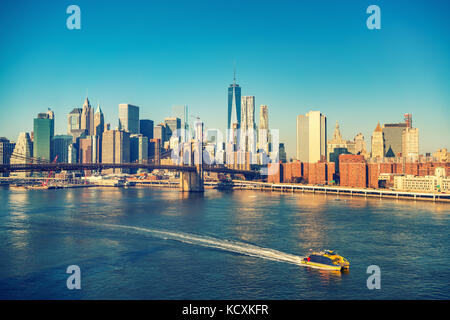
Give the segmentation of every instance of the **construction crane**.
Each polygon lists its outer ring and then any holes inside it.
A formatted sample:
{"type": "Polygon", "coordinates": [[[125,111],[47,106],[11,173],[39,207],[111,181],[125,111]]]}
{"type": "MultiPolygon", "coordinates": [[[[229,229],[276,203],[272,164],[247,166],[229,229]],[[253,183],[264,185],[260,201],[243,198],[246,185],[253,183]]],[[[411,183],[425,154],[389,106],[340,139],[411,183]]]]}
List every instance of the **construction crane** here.
{"type": "MultiPolygon", "coordinates": [[[[48,184],[48,182],[51,176],[52,172],[53,171],[49,171],[49,173],[46,181],[42,183],[42,186],[47,186],[48,184]]],[[[53,161],[52,163],[56,163],[56,162],[58,158],[58,154],[53,161]]]]}

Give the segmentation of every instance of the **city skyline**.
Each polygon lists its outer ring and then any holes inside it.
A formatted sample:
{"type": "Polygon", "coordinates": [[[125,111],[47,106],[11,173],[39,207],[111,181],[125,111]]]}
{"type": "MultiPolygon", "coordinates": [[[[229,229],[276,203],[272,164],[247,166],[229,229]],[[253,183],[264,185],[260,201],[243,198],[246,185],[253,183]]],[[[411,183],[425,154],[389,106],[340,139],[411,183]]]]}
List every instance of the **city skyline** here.
{"type": "MultiPolygon", "coordinates": [[[[171,115],[171,108],[176,105],[188,105],[191,114],[200,116],[209,128],[226,129],[227,99],[225,89],[232,81],[233,61],[237,63],[237,81],[242,89],[242,96],[255,96],[255,106],[269,105],[270,128],[280,129],[280,142],[285,143],[288,158],[295,156],[295,116],[319,109],[332,125],[338,119],[344,139],[351,139],[361,131],[367,144],[378,121],[382,124],[402,122],[403,113],[413,113],[415,126],[420,130],[420,153],[433,152],[440,148],[448,148],[450,97],[447,90],[450,80],[449,55],[448,32],[450,23],[442,9],[423,6],[417,2],[379,3],[383,14],[382,30],[370,31],[365,27],[365,6],[354,1],[343,4],[329,3],[325,5],[289,2],[282,6],[261,2],[254,16],[242,19],[252,2],[229,8],[219,3],[193,3],[192,8],[185,3],[175,7],[164,4],[136,4],[141,10],[102,7],[98,4],[80,1],[83,22],[81,30],[71,31],[65,28],[64,4],[30,3],[30,10],[23,12],[20,7],[2,3],[0,27],[5,44],[0,52],[0,91],[5,107],[0,110],[1,135],[15,141],[22,131],[31,132],[33,118],[38,111],[51,107],[56,114],[55,133],[66,133],[67,115],[74,107],[80,108],[88,90],[93,105],[100,104],[105,116],[105,123],[117,126],[117,104],[128,103],[140,106],[141,118],[159,122],[171,115]],[[169,16],[173,18],[189,17],[184,31],[169,25],[163,20],[169,16]],[[231,21],[240,32],[229,34],[228,19],[231,10],[235,13],[231,21]],[[195,11],[200,5],[214,17],[196,16],[195,11]],[[416,31],[413,37],[406,32],[411,28],[416,31]],[[272,22],[268,24],[261,16],[270,17],[272,22]],[[337,19],[336,26],[328,23],[337,19]],[[40,16],[37,24],[34,14],[40,16]]],[[[332,134],[332,128],[328,127],[328,140],[332,134]]]]}

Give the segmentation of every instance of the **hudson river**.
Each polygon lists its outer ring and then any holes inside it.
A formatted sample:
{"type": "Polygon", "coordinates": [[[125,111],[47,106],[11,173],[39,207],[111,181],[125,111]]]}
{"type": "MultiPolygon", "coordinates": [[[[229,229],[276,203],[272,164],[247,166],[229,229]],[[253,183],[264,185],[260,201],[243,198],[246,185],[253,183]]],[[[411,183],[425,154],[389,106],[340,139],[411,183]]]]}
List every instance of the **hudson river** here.
{"type": "Polygon", "coordinates": [[[226,192],[208,190],[203,194],[184,194],[176,190],[141,188],[93,188],[19,191],[0,187],[0,299],[450,299],[450,204],[341,196],[243,191],[226,192]],[[306,255],[309,249],[333,249],[350,261],[350,272],[345,274],[308,268],[297,264],[299,257],[306,255]],[[81,290],[68,290],[66,268],[75,264],[81,269],[81,290]],[[378,265],[381,271],[381,289],[369,290],[365,284],[369,275],[366,271],[369,265],[378,265]]]}

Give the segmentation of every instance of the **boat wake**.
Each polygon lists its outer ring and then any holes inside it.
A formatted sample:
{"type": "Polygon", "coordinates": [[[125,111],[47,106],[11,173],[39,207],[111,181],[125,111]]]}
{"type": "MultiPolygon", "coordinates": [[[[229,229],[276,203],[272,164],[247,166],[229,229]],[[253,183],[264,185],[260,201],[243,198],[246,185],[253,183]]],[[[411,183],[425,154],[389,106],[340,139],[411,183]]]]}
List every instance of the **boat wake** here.
{"type": "Polygon", "coordinates": [[[307,266],[300,262],[304,257],[291,254],[268,248],[261,247],[246,243],[235,241],[215,238],[207,236],[197,235],[185,233],[168,231],[146,228],[132,226],[109,224],[100,224],[102,226],[119,229],[124,229],[136,232],[142,232],[161,239],[180,241],[184,243],[217,249],[249,256],[280,262],[284,262],[301,266],[307,266]]]}

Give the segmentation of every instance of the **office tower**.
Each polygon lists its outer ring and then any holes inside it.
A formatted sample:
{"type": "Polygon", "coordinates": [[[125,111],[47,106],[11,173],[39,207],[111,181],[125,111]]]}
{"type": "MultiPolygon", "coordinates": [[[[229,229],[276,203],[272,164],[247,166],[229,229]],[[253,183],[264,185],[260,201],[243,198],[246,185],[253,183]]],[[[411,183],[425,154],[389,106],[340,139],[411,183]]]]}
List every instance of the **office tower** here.
{"type": "Polygon", "coordinates": [[[232,84],[228,87],[228,106],[227,125],[227,129],[231,130],[233,123],[237,123],[239,129],[241,122],[241,88],[236,82],[236,78],[234,74],[234,79],[232,84]]]}
{"type": "MultiPolygon", "coordinates": [[[[32,162],[33,150],[33,144],[30,137],[28,133],[24,132],[20,133],[12,155],[10,159],[10,164],[24,164],[32,162]]],[[[16,172],[11,174],[11,176],[23,177],[27,177],[31,176],[31,172],[16,172]]]]}
{"type": "Polygon", "coordinates": [[[418,157],[419,155],[419,132],[418,128],[415,128],[407,127],[403,130],[402,135],[402,156],[405,157],[418,157]]]}
{"type": "Polygon", "coordinates": [[[81,163],[93,163],[93,141],[91,136],[89,136],[84,138],[80,138],[78,142],[78,162],[81,163]]]}
{"type": "Polygon", "coordinates": [[[239,138],[240,142],[240,151],[251,152],[252,154],[250,157],[253,163],[253,156],[256,152],[255,121],[254,122],[255,104],[255,100],[254,96],[243,96],[241,99],[241,113],[240,136],[239,138]]]}
{"type": "Polygon", "coordinates": [[[159,139],[162,146],[166,140],[166,127],[164,123],[160,123],[154,127],[154,131],[153,138],[155,139],[159,139]]]}
{"type": "Polygon", "coordinates": [[[281,163],[286,163],[287,161],[287,157],[284,143],[279,143],[279,161],[283,162],[281,163]]]}
{"type": "Polygon", "coordinates": [[[174,106],[173,109],[173,116],[179,118],[181,122],[181,142],[186,142],[190,139],[190,135],[189,131],[190,129],[189,120],[190,120],[188,112],[188,107],[189,106],[186,105],[182,106],[174,106]]]}
{"type": "Polygon", "coordinates": [[[69,113],[68,118],[68,128],[67,133],[72,136],[72,132],[81,130],[81,123],[82,109],[80,108],[75,108],[69,113]]]}
{"type": "Polygon", "coordinates": [[[337,120],[333,136],[331,140],[327,142],[327,160],[333,162],[337,163],[339,155],[342,154],[355,153],[355,142],[353,141],[343,139],[341,134],[339,125],[337,120]]]}
{"type": "Polygon", "coordinates": [[[365,141],[364,136],[362,133],[358,133],[355,137],[354,139],[355,147],[355,154],[364,154],[366,151],[366,145],[365,141]]]}
{"type": "Polygon", "coordinates": [[[83,105],[81,117],[81,128],[82,130],[86,130],[86,134],[89,136],[94,134],[94,112],[87,97],[86,97],[85,101],[83,105]]]}
{"type": "Polygon", "coordinates": [[[297,160],[302,162],[313,163],[326,159],[327,145],[327,129],[326,116],[319,111],[311,111],[305,115],[299,115],[297,118],[297,160]]]}
{"type": "Polygon", "coordinates": [[[149,139],[143,135],[141,134],[132,134],[134,135],[130,135],[130,162],[135,163],[146,163],[148,160],[148,153],[149,139]]]}
{"type": "Polygon", "coordinates": [[[54,115],[50,112],[45,113],[39,113],[37,118],[34,119],[34,139],[33,154],[34,158],[44,160],[51,162],[54,159],[51,159],[52,152],[51,151],[51,141],[54,135],[54,115]]]}
{"type": "Polygon", "coordinates": [[[402,134],[403,130],[407,127],[407,123],[395,123],[393,124],[384,124],[382,129],[383,133],[384,145],[385,157],[396,157],[402,154],[402,134]]]}
{"type": "Polygon", "coordinates": [[[181,128],[181,119],[174,117],[165,118],[166,135],[168,141],[172,137],[179,137],[179,131],[181,128]]]}
{"type": "Polygon", "coordinates": [[[241,119],[240,126],[241,130],[245,130],[254,129],[255,127],[254,115],[255,113],[255,97],[253,96],[243,96],[241,99],[241,119]]]}
{"type": "Polygon", "coordinates": [[[377,125],[377,126],[372,134],[371,149],[371,157],[374,158],[378,158],[376,157],[383,158],[384,156],[384,144],[383,131],[381,127],[379,121],[377,125]]]}
{"type": "Polygon", "coordinates": [[[78,151],[77,144],[75,143],[71,143],[68,147],[68,163],[73,164],[78,162],[78,151]]]}
{"type": "Polygon", "coordinates": [[[154,123],[152,120],[144,119],[139,121],[140,123],[140,134],[141,134],[149,139],[153,139],[154,129],[154,123]]]}
{"type": "MultiPolygon", "coordinates": [[[[10,159],[14,150],[15,146],[15,143],[10,142],[10,140],[4,137],[0,137],[0,165],[5,164],[10,164],[10,159]]],[[[6,177],[9,175],[6,173],[0,173],[0,176],[6,177]]]]}
{"type": "MultiPolygon", "coordinates": [[[[113,163],[117,164],[130,162],[130,135],[128,132],[116,130],[111,130],[107,131],[104,131],[102,138],[102,163],[113,163]]],[[[110,169],[105,171],[108,173],[127,172],[130,170],[122,169],[110,169]]]]}
{"type": "Polygon", "coordinates": [[[57,155],[57,162],[66,163],[68,163],[69,157],[69,147],[73,142],[73,137],[70,135],[55,135],[52,139],[52,154],[51,159],[55,159],[57,155]]]}
{"type": "Polygon", "coordinates": [[[406,124],[406,125],[408,128],[412,128],[412,114],[408,113],[407,113],[405,114],[404,115],[404,120],[406,124]]]}
{"type": "Polygon", "coordinates": [[[134,105],[126,104],[119,104],[119,130],[123,130],[128,132],[131,134],[139,134],[139,107],[134,105]]]}
{"type": "Polygon", "coordinates": [[[99,104],[94,115],[94,130],[93,135],[101,137],[105,128],[104,121],[104,116],[102,111],[100,107],[100,105],[99,104]]]}

